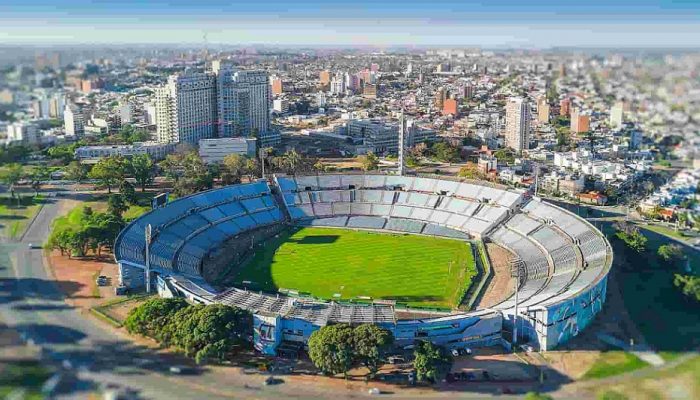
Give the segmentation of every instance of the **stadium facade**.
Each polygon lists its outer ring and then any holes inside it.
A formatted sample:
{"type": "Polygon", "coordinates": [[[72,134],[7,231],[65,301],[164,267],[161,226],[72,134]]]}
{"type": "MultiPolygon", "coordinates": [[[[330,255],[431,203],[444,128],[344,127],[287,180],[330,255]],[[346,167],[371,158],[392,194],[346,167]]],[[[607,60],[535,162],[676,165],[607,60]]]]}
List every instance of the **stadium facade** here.
{"type": "Polygon", "coordinates": [[[528,195],[484,182],[459,181],[442,178],[350,174],[288,177],[284,176],[211,190],[176,200],[133,221],[120,233],[115,245],[115,257],[120,267],[120,282],[129,287],[143,287],[146,264],[145,226],[152,226],[149,256],[151,276],[162,296],[183,296],[196,303],[222,303],[250,310],[254,316],[255,348],[266,354],[275,354],[283,343],[305,344],[312,332],[329,323],[374,323],[392,331],[398,345],[410,345],[417,339],[429,340],[448,347],[476,347],[505,343],[516,327],[519,342],[529,342],[544,350],[551,349],[575,336],[590,323],[605,301],[607,278],[613,255],[608,241],[595,227],[572,213],[528,195]],[[323,301],[280,293],[269,294],[236,287],[219,290],[208,283],[245,260],[251,246],[277,234],[287,225],[324,226],[379,230],[493,242],[512,252],[511,263],[519,278],[517,294],[488,309],[452,313],[424,319],[399,320],[393,304],[379,300],[369,304],[323,301]]]}

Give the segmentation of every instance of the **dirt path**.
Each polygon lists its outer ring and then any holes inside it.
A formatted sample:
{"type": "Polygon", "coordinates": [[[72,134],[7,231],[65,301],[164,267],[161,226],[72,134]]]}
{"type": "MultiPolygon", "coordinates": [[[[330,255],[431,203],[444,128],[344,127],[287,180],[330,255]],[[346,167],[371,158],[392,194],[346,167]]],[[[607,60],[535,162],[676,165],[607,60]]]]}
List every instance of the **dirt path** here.
{"type": "Polygon", "coordinates": [[[483,295],[475,306],[476,309],[481,309],[493,306],[503,301],[512,295],[514,290],[515,279],[511,277],[510,265],[509,261],[513,255],[509,251],[493,243],[486,243],[485,245],[490,264],[494,275],[488,285],[483,295]]]}

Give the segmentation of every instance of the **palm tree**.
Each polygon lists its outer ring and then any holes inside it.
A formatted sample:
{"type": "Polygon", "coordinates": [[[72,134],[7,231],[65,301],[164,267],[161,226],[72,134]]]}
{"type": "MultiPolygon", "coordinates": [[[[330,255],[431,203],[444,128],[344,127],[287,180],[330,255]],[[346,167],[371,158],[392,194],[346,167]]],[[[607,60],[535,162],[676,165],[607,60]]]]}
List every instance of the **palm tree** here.
{"type": "Polygon", "coordinates": [[[303,160],[301,155],[294,150],[296,149],[291,149],[285,153],[283,157],[288,170],[288,173],[294,175],[299,168],[303,160]]]}

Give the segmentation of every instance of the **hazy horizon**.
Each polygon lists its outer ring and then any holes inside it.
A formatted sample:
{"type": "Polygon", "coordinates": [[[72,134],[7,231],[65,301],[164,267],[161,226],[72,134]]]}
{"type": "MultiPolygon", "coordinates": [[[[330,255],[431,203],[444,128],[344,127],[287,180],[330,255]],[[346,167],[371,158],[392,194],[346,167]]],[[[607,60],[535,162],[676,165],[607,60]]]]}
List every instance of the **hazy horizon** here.
{"type": "Polygon", "coordinates": [[[0,44],[131,44],[194,45],[206,42],[211,45],[232,45],[382,47],[431,47],[470,46],[503,49],[598,48],[697,48],[700,41],[700,4],[692,1],[603,1],[597,0],[571,4],[559,1],[537,1],[526,4],[513,0],[485,2],[442,0],[423,2],[393,0],[376,2],[366,0],[327,2],[317,0],[249,2],[206,0],[195,3],[181,0],[100,2],[85,0],[67,0],[55,5],[49,0],[28,0],[19,5],[0,0],[0,44]]]}

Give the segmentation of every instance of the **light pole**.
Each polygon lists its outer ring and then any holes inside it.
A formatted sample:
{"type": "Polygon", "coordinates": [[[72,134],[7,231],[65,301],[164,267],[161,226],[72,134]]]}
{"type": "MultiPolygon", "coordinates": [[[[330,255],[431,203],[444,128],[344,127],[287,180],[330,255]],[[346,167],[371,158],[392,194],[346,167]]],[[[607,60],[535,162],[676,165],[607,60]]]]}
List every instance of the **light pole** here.
{"type": "Polygon", "coordinates": [[[264,180],[265,176],[265,149],[261,147],[259,150],[259,155],[261,164],[262,172],[262,177],[264,180]]]}
{"type": "Polygon", "coordinates": [[[515,352],[515,347],[517,343],[518,337],[518,303],[519,301],[518,294],[520,275],[520,260],[516,264],[516,272],[515,293],[515,297],[514,318],[513,341],[513,349],[515,352]]]}
{"type": "Polygon", "coordinates": [[[145,240],[146,244],[145,251],[145,275],[146,293],[150,293],[150,251],[150,246],[152,238],[152,229],[151,224],[148,224],[145,229],[145,240]]]}

